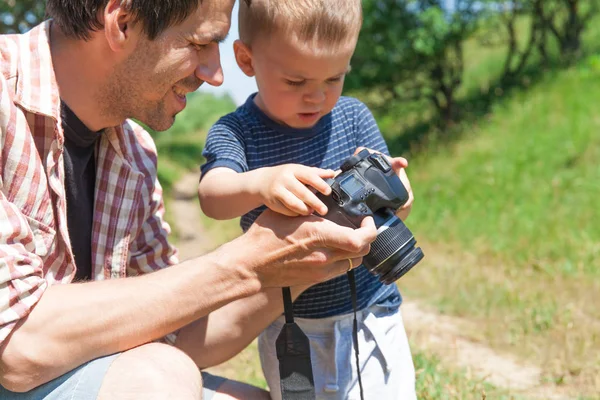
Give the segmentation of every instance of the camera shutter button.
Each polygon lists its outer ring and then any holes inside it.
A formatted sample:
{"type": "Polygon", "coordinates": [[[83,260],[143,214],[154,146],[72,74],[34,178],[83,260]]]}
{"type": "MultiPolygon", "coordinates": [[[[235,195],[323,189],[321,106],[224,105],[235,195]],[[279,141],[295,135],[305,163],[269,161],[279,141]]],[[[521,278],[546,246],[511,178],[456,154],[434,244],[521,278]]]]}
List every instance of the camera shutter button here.
{"type": "Polygon", "coordinates": [[[378,154],[371,154],[370,158],[374,165],[378,168],[383,172],[386,173],[391,170],[391,166],[385,158],[378,154]]]}

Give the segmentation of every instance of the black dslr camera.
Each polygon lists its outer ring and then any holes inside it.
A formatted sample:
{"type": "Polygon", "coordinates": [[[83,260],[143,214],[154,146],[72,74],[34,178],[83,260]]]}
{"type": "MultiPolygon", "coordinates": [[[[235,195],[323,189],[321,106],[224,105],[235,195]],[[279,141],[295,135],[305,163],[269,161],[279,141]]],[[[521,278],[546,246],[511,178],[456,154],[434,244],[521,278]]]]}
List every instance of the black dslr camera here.
{"type": "Polygon", "coordinates": [[[394,213],[410,198],[405,188],[387,160],[385,156],[376,153],[372,154],[367,150],[363,150],[350,157],[341,166],[341,173],[333,179],[327,180],[332,189],[331,196],[317,195],[328,208],[328,213],[323,217],[344,226],[359,227],[364,217],[373,216],[377,229],[377,238],[371,245],[371,252],[363,258],[363,263],[371,273],[379,277],[380,282],[390,284],[397,280],[418,263],[425,256],[420,248],[415,248],[416,240],[411,232],[394,213]]]}

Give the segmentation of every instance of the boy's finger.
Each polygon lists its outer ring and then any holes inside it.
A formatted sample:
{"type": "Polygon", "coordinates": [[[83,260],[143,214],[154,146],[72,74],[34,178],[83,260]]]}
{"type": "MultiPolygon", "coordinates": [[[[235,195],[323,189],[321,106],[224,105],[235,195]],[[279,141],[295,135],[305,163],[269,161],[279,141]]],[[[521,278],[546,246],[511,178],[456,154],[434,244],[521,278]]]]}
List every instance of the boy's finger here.
{"type": "Polygon", "coordinates": [[[407,168],[408,164],[408,162],[405,158],[401,157],[388,157],[388,161],[390,162],[391,166],[394,171],[398,171],[404,168],[407,168]]]}
{"type": "Polygon", "coordinates": [[[328,210],[324,203],[320,200],[317,197],[312,191],[300,182],[296,181],[290,188],[293,193],[294,194],[309,207],[313,209],[321,215],[325,215],[328,210]]]}
{"type": "Polygon", "coordinates": [[[292,211],[300,215],[308,215],[312,214],[312,211],[307,204],[306,204],[294,194],[287,189],[279,198],[280,202],[287,208],[292,211]]]}
{"type": "MultiPolygon", "coordinates": [[[[316,169],[309,168],[299,171],[295,174],[297,179],[304,184],[312,187],[321,193],[328,196],[331,192],[331,188],[323,178],[316,173],[316,169]]],[[[324,177],[326,178],[334,178],[335,171],[329,170],[331,174],[324,177]]]]}

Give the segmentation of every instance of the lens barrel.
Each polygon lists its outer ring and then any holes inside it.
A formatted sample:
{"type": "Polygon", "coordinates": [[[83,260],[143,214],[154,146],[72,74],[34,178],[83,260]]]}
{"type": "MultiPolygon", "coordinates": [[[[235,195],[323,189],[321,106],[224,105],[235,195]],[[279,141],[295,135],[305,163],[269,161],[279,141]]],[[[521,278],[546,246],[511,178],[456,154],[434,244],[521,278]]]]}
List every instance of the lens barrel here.
{"type": "Polygon", "coordinates": [[[382,225],[378,227],[378,234],[376,239],[371,245],[371,250],[369,254],[363,258],[363,263],[371,273],[375,274],[384,284],[390,284],[396,281],[411,269],[423,258],[424,254],[420,248],[415,248],[416,242],[412,233],[399,218],[394,215],[385,221],[382,225]]]}

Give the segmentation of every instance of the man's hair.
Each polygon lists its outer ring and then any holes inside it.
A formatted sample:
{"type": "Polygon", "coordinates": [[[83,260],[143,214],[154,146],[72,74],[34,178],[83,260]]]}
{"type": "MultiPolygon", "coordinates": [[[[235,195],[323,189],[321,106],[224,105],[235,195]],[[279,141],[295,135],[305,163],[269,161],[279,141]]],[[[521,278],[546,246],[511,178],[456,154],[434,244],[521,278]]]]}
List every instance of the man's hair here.
{"type": "Polygon", "coordinates": [[[263,36],[289,34],[295,35],[297,39],[303,42],[314,42],[325,45],[333,46],[345,44],[350,38],[357,37],[362,23],[362,11],[361,0],[252,0],[251,4],[241,1],[239,8],[239,38],[247,45],[251,45],[256,37],[263,36]]]}
{"type": "MultiPolygon", "coordinates": [[[[133,13],[135,20],[142,23],[144,33],[152,40],[169,27],[184,21],[204,0],[120,0],[121,5],[133,13]]],[[[109,0],[47,0],[46,12],[58,25],[67,36],[85,40],[90,38],[90,33],[102,29],[102,25],[98,18],[98,13],[103,11],[109,0]]]]}

